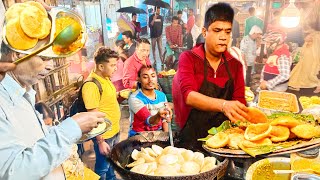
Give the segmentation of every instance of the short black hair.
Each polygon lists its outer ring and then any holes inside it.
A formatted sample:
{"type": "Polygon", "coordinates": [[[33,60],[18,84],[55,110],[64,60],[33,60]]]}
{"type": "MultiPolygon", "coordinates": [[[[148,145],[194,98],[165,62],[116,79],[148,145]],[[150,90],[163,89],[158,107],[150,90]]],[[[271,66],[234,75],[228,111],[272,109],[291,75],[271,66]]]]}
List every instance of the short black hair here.
{"type": "Polygon", "coordinates": [[[250,7],[248,11],[250,15],[253,15],[255,12],[255,8],[254,7],[250,7]]]}
{"type": "Polygon", "coordinates": [[[133,35],[131,31],[125,31],[121,34],[124,35],[129,38],[132,39],[133,39],[133,35]]]}
{"type": "Polygon", "coordinates": [[[183,13],[182,12],[181,10],[180,10],[179,9],[177,13],[178,15],[183,13]]]}
{"type": "Polygon", "coordinates": [[[150,41],[146,38],[139,38],[141,39],[137,39],[136,42],[136,47],[137,47],[141,44],[143,43],[148,44],[150,45],[150,41]]]}
{"type": "Polygon", "coordinates": [[[96,64],[100,64],[104,62],[109,62],[109,59],[112,58],[117,58],[118,60],[119,56],[118,53],[114,51],[107,47],[103,46],[99,48],[98,48],[94,54],[94,60],[96,64]]]}
{"type": "Polygon", "coordinates": [[[175,20],[179,21],[179,18],[177,16],[173,16],[172,18],[172,22],[175,20]]]}
{"type": "Polygon", "coordinates": [[[124,40],[116,40],[115,45],[121,47],[123,49],[125,45],[125,44],[124,40]]]}
{"type": "Polygon", "coordinates": [[[190,9],[187,10],[193,12],[194,12],[194,10],[190,8],[190,9]]]}
{"type": "Polygon", "coordinates": [[[12,52],[13,52],[2,40],[1,45],[1,54],[6,55],[7,55],[12,52]]]}
{"type": "Polygon", "coordinates": [[[157,11],[155,10],[160,9],[160,6],[155,6],[154,10],[157,11]]]}
{"type": "Polygon", "coordinates": [[[145,69],[152,69],[156,70],[150,65],[146,65],[148,66],[143,65],[138,71],[138,76],[140,79],[142,71],[145,69]]]}
{"type": "Polygon", "coordinates": [[[215,4],[209,8],[206,12],[205,17],[204,27],[207,28],[213,23],[216,21],[226,21],[232,23],[233,21],[234,16],[234,12],[230,4],[226,3],[218,2],[220,3],[215,4]]]}
{"type": "Polygon", "coordinates": [[[132,13],[132,17],[138,15],[136,13],[132,13]]]}

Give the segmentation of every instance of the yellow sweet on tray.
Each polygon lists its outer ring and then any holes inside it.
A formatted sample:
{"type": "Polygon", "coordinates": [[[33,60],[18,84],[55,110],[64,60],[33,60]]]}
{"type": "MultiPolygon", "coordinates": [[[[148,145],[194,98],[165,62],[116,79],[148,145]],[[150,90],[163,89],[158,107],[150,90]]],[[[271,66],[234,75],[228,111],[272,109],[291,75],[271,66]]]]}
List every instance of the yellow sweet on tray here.
{"type": "Polygon", "coordinates": [[[90,169],[86,167],[84,167],[84,176],[80,176],[80,175],[77,176],[73,174],[66,178],[68,180],[97,180],[101,177],[95,173],[90,169]]]}
{"type": "Polygon", "coordinates": [[[160,75],[167,76],[171,76],[176,74],[176,71],[173,69],[171,69],[167,71],[163,71],[159,72],[160,75]]]}
{"type": "Polygon", "coordinates": [[[303,96],[302,95],[299,99],[300,102],[304,110],[305,109],[310,108],[317,105],[320,105],[320,97],[316,96],[309,97],[303,96]]]}

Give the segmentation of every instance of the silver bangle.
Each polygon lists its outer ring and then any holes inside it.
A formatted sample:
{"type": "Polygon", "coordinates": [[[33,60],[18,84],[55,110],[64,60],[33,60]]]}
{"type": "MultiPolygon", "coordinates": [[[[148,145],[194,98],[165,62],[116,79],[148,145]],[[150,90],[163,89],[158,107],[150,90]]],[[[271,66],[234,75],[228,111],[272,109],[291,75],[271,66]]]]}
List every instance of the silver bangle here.
{"type": "Polygon", "coordinates": [[[222,105],[221,112],[224,113],[225,113],[224,108],[225,104],[226,106],[227,101],[224,101],[222,105]]]}

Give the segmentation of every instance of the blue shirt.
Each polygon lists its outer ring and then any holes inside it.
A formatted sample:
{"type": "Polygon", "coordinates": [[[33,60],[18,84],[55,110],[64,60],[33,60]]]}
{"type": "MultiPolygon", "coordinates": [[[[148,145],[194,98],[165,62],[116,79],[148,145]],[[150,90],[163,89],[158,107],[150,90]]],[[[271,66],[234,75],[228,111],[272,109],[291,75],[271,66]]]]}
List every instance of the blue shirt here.
{"type": "Polygon", "coordinates": [[[35,91],[31,89],[28,92],[17,83],[13,78],[8,75],[0,82],[0,179],[28,179],[26,180],[40,179],[46,176],[54,169],[60,166],[70,155],[72,144],[79,140],[82,134],[78,125],[73,119],[69,118],[64,121],[58,126],[48,129],[45,125],[43,120],[38,117],[39,113],[35,111],[34,107],[35,99],[35,91]]]}
{"type": "Polygon", "coordinates": [[[143,90],[139,89],[138,90],[130,95],[128,100],[130,115],[131,119],[130,120],[132,123],[132,127],[130,131],[129,132],[129,137],[133,136],[134,135],[138,132],[146,131],[150,131],[161,130],[162,128],[162,124],[161,120],[157,125],[152,126],[149,122],[150,117],[156,115],[158,112],[160,108],[164,107],[164,103],[168,101],[164,93],[160,91],[156,90],[153,91],[155,91],[156,99],[151,99],[146,96],[142,91],[143,90]]]}

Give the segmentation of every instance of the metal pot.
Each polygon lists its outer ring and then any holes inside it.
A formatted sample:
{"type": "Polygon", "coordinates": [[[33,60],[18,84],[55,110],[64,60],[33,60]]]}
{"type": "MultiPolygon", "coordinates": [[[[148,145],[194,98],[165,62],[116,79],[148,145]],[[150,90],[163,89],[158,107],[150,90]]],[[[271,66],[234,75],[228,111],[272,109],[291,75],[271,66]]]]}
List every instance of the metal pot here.
{"type": "MultiPolygon", "coordinates": [[[[225,175],[229,160],[226,158],[215,168],[209,171],[202,173],[194,175],[184,176],[152,176],[140,174],[132,172],[127,168],[125,166],[131,162],[133,162],[131,154],[134,149],[140,150],[142,146],[143,147],[150,147],[154,144],[164,147],[169,146],[168,136],[167,133],[157,132],[147,132],[127,139],[117,144],[112,150],[110,157],[114,165],[114,168],[119,174],[123,179],[148,180],[160,180],[158,179],[165,180],[176,180],[180,179],[191,180],[202,179],[200,180],[207,179],[222,179],[225,175]]],[[[179,146],[179,142],[178,144],[176,140],[175,145],[177,147],[182,147],[187,148],[182,146],[179,146]]],[[[207,156],[210,155],[204,151],[200,151],[207,156]]],[[[194,149],[186,148],[195,151],[199,151],[194,149]]]]}

